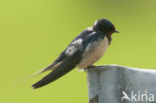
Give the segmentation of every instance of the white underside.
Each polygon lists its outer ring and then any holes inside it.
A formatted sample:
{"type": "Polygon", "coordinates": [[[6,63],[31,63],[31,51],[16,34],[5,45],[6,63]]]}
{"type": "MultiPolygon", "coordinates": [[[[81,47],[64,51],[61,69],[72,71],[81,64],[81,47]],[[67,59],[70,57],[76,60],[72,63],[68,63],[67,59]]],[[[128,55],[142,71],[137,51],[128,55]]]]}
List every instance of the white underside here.
{"type": "Polygon", "coordinates": [[[100,43],[96,42],[98,43],[94,43],[94,45],[89,45],[91,46],[87,48],[83,56],[83,58],[79,64],[77,65],[79,69],[84,69],[93,64],[101,58],[105,52],[109,45],[108,39],[106,36],[100,43]]]}

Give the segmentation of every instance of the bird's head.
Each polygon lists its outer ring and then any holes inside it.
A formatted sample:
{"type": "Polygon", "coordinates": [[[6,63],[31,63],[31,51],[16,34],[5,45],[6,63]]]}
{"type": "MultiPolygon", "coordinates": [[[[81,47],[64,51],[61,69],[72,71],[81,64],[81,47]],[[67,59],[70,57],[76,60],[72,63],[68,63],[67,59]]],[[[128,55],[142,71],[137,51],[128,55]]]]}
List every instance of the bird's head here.
{"type": "Polygon", "coordinates": [[[105,34],[110,36],[114,33],[119,33],[116,29],[114,25],[109,21],[105,19],[100,19],[94,22],[96,23],[93,25],[93,30],[103,32],[101,33],[105,33],[105,34]]]}

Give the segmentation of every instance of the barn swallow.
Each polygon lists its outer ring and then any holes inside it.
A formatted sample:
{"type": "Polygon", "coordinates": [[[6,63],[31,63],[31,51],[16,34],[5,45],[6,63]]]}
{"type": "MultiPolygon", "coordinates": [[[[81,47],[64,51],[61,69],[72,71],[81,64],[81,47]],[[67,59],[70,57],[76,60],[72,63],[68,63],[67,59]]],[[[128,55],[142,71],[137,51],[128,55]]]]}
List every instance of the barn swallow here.
{"type": "Polygon", "coordinates": [[[96,21],[95,22],[93,26],[88,28],[79,34],[67,47],[58,57],[52,64],[42,70],[39,74],[44,72],[48,70],[51,70],[51,72],[46,76],[36,83],[31,86],[35,89],[46,85],[56,80],[70,71],[74,68],[77,67],[80,69],[84,69],[90,66],[101,58],[110,44],[111,44],[112,39],[111,37],[113,33],[118,33],[118,32],[115,28],[115,26],[108,20],[104,19],[100,19],[96,21]]]}

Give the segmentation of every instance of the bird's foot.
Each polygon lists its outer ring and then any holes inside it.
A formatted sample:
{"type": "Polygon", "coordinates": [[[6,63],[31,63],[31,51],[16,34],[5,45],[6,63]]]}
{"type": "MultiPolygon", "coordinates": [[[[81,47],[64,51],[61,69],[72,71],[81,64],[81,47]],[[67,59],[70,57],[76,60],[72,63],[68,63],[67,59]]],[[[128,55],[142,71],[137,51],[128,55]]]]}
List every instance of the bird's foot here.
{"type": "Polygon", "coordinates": [[[81,68],[77,69],[81,71],[81,72],[85,72],[91,69],[96,68],[96,66],[92,65],[89,66],[85,68],[81,68]]]}
{"type": "Polygon", "coordinates": [[[96,67],[97,66],[92,65],[88,66],[88,67],[83,70],[86,71],[87,71],[91,69],[96,68],[96,67]]]}

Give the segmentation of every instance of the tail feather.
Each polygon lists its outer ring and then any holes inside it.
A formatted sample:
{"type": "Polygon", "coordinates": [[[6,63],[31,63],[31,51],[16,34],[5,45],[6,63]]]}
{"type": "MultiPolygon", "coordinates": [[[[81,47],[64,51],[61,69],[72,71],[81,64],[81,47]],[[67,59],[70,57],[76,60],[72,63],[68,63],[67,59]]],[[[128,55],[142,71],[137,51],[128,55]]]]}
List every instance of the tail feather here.
{"type": "Polygon", "coordinates": [[[54,63],[43,69],[32,74],[31,77],[34,77],[43,73],[49,70],[53,70],[59,65],[60,65],[61,62],[57,63],[58,64],[55,63],[54,65],[54,63]]]}
{"type": "Polygon", "coordinates": [[[49,74],[48,75],[38,82],[32,85],[33,88],[35,89],[43,86],[50,83],[51,82],[55,81],[57,79],[70,71],[75,67],[71,68],[64,68],[66,69],[62,68],[58,68],[54,70],[49,74]]]}
{"type": "Polygon", "coordinates": [[[80,58],[73,60],[70,62],[67,60],[64,61],[66,62],[60,63],[62,64],[57,67],[50,73],[45,77],[36,83],[31,86],[35,89],[43,86],[49,84],[49,83],[54,81],[61,77],[62,76],[69,72],[80,62],[80,58]]]}
{"type": "Polygon", "coordinates": [[[12,86],[14,86],[22,83],[23,82],[27,81],[32,78],[37,76],[49,70],[53,70],[62,62],[56,64],[56,62],[54,65],[54,63],[43,69],[34,73],[22,78],[22,79],[17,80],[11,83],[12,86]]]}

